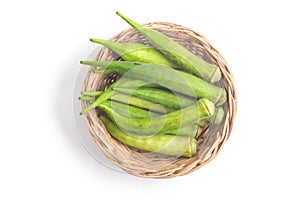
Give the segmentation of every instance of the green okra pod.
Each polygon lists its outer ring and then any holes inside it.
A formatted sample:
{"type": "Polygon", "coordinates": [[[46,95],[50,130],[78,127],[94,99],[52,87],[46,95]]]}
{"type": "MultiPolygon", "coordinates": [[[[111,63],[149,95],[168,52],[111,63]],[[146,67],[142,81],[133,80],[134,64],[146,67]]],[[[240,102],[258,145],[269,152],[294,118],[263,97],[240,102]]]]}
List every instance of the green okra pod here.
{"type": "MultiPolygon", "coordinates": [[[[139,98],[133,96],[129,98],[129,96],[124,94],[120,94],[119,92],[115,92],[113,89],[116,87],[128,88],[132,88],[142,86],[147,86],[152,85],[149,82],[137,79],[132,79],[125,77],[123,77],[108,87],[106,91],[102,92],[101,96],[97,96],[97,97],[96,101],[95,101],[82,111],[81,114],[84,114],[91,110],[95,108],[104,101],[108,99],[119,101],[123,103],[127,103],[135,106],[147,109],[150,109],[156,112],[162,113],[174,111],[174,109],[170,107],[165,106],[165,109],[162,110],[162,106],[155,105],[155,103],[139,98]]],[[[91,94],[93,92],[84,92],[87,94],[91,94]]]]}
{"type": "MultiPolygon", "coordinates": [[[[137,107],[110,100],[107,100],[101,103],[102,105],[107,106],[108,106],[115,111],[124,116],[128,118],[136,119],[140,119],[147,118],[156,117],[160,116],[160,114],[147,110],[137,107]]],[[[101,109],[101,105],[99,106],[101,109]]]]}
{"type": "MultiPolygon", "coordinates": [[[[135,120],[146,119],[150,119],[156,117],[161,116],[161,114],[147,110],[142,109],[137,107],[110,100],[107,100],[103,102],[97,107],[101,108],[104,106],[109,107],[116,112],[121,115],[130,119],[135,120]]],[[[199,126],[195,123],[191,123],[193,124],[188,124],[178,130],[174,130],[172,131],[166,132],[166,134],[175,135],[182,135],[194,137],[196,136],[198,129],[199,126]]]]}
{"type": "Polygon", "coordinates": [[[167,135],[163,135],[159,134],[154,136],[148,137],[144,137],[132,135],[125,132],[120,129],[111,121],[103,116],[100,117],[104,123],[108,131],[114,138],[123,143],[130,146],[151,152],[155,152],[163,154],[177,156],[192,157],[196,152],[196,140],[191,137],[181,136],[167,135]]]}
{"type": "Polygon", "coordinates": [[[174,111],[176,110],[170,107],[160,105],[147,100],[125,94],[124,93],[114,92],[112,96],[108,99],[110,99],[113,101],[117,101],[126,104],[134,106],[140,108],[148,110],[151,110],[152,112],[161,113],[159,114],[169,113],[174,111]]]}
{"type": "Polygon", "coordinates": [[[82,90],[81,95],[85,96],[96,97],[100,96],[103,92],[104,91],[83,91],[82,90]]]}
{"type": "Polygon", "coordinates": [[[82,96],[79,97],[79,100],[88,101],[93,103],[95,101],[95,97],[82,95],[82,96]]]}
{"type": "Polygon", "coordinates": [[[157,88],[130,88],[116,87],[112,90],[127,94],[159,104],[165,106],[170,107],[176,109],[180,109],[189,105],[190,105],[194,104],[197,100],[195,97],[194,99],[177,93],[175,94],[169,91],[157,88]]]}
{"type": "Polygon", "coordinates": [[[91,41],[108,47],[123,58],[124,60],[131,61],[149,63],[159,64],[170,67],[174,66],[174,64],[170,62],[167,58],[158,51],[152,48],[140,43],[124,43],[109,41],[108,40],[96,39],[92,38],[91,41]]]}
{"type": "MultiPolygon", "coordinates": [[[[101,103],[101,104],[105,106],[109,106],[112,110],[113,109],[120,114],[126,117],[131,118],[139,119],[142,118],[147,118],[160,116],[161,114],[148,110],[138,107],[127,104],[121,103],[120,101],[106,100],[105,101],[101,103]]],[[[80,99],[81,100],[93,102],[96,100],[92,97],[86,96],[81,96],[80,99]]]]}
{"type": "Polygon", "coordinates": [[[167,67],[159,65],[151,64],[147,64],[124,61],[112,61],[114,62],[106,61],[99,62],[97,61],[81,61],[82,64],[90,65],[95,66],[102,66],[103,68],[107,68],[124,77],[134,79],[139,79],[160,85],[167,88],[172,91],[184,94],[190,96],[194,98],[206,98],[210,100],[218,106],[222,105],[226,101],[227,97],[227,93],[225,89],[214,85],[207,82],[197,77],[190,74],[167,67]]]}
{"type": "Polygon", "coordinates": [[[97,107],[99,104],[112,97],[113,91],[112,92],[112,87],[109,87],[108,89],[99,96],[98,97],[95,101],[82,111],[81,111],[80,115],[84,114],[93,109],[97,107]]]}
{"type": "MultiPolygon", "coordinates": [[[[120,83],[125,85],[126,83],[127,85],[128,79],[124,78],[120,79],[119,81],[115,82],[108,87],[107,90],[102,92],[102,94],[97,97],[96,101],[95,101],[86,108],[80,113],[81,115],[86,113],[91,110],[97,107],[99,104],[108,99],[113,95],[113,90],[112,90],[116,85],[120,83]]],[[[83,62],[80,63],[84,64],[83,62]]],[[[140,82],[139,80],[138,82],[140,82]]]]}
{"type": "Polygon", "coordinates": [[[168,132],[168,131],[163,134],[175,135],[179,135],[188,136],[195,138],[196,138],[199,133],[200,129],[201,129],[197,123],[190,123],[192,124],[188,124],[182,127],[177,130],[173,130],[168,132]]]}
{"type": "Polygon", "coordinates": [[[221,73],[220,69],[217,65],[211,64],[205,61],[188,50],[184,47],[168,37],[162,33],[158,31],[144,26],[130,19],[119,12],[116,13],[134,28],[144,36],[166,56],[170,61],[175,62],[178,66],[182,66],[182,69],[197,76],[201,77],[207,81],[211,82],[211,83],[219,81],[221,77],[221,73]]]}
{"type": "Polygon", "coordinates": [[[85,100],[92,101],[92,103],[80,113],[84,114],[93,109],[97,107],[103,102],[109,99],[113,101],[115,101],[127,104],[144,109],[150,110],[157,113],[168,113],[174,111],[175,109],[170,107],[159,105],[150,101],[136,97],[127,95],[127,94],[122,93],[115,91],[113,91],[113,89],[116,84],[112,85],[105,91],[99,96],[95,99],[93,98],[89,98],[85,96],[81,98],[80,96],[81,100],[85,100]]]}
{"type": "Polygon", "coordinates": [[[195,105],[189,106],[180,110],[176,111],[150,119],[145,118],[137,121],[134,121],[119,114],[109,107],[101,104],[99,106],[102,110],[106,112],[110,117],[118,126],[124,130],[138,134],[147,135],[152,135],[158,133],[164,133],[169,132],[173,130],[177,130],[187,125],[195,122],[199,122],[200,120],[209,119],[213,114],[215,110],[215,107],[213,103],[206,99],[199,99],[195,105]]]}

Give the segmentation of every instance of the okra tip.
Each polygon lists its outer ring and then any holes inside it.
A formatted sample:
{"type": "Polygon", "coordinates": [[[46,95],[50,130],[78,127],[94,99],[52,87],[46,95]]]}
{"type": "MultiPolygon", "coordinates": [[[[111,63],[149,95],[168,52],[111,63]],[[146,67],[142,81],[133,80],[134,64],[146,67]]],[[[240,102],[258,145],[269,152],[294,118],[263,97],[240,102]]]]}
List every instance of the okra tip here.
{"type": "Polygon", "coordinates": [[[86,108],[82,111],[81,110],[80,115],[83,115],[87,113],[91,110],[93,109],[92,104],[86,108]]]}
{"type": "Polygon", "coordinates": [[[104,44],[108,41],[102,39],[92,38],[90,38],[90,41],[96,43],[100,44],[104,44]]]}
{"type": "Polygon", "coordinates": [[[119,16],[128,23],[134,28],[143,28],[143,26],[137,23],[131,19],[127,17],[121,13],[117,11],[116,14],[119,16]]]}
{"type": "Polygon", "coordinates": [[[122,18],[126,17],[121,13],[118,11],[116,11],[116,14],[122,18]]]}
{"type": "Polygon", "coordinates": [[[86,61],[82,60],[81,59],[80,64],[87,65],[92,65],[94,61],[86,61]]]}
{"type": "Polygon", "coordinates": [[[86,109],[82,111],[78,114],[83,115],[89,112],[89,111],[91,111],[86,109]]]}

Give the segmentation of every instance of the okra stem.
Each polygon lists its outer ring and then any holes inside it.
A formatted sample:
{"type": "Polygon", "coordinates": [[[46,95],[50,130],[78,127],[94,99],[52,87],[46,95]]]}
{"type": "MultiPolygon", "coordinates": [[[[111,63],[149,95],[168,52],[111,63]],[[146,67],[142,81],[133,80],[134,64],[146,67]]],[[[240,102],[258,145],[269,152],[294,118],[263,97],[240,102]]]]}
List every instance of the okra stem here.
{"type": "Polygon", "coordinates": [[[141,62],[159,64],[167,66],[172,67],[174,64],[170,62],[167,58],[158,51],[152,48],[140,43],[124,43],[116,42],[100,39],[98,39],[92,38],[91,41],[108,47],[123,58],[124,60],[133,61],[137,61],[141,62]]]}

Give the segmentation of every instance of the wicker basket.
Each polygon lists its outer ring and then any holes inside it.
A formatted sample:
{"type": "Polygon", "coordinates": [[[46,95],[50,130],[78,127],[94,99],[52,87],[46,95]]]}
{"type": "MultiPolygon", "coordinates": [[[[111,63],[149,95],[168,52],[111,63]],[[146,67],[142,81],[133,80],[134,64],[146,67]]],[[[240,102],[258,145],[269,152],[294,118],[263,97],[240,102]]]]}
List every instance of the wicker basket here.
{"type": "MultiPolygon", "coordinates": [[[[226,116],[220,125],[213,127],[206,127],[197,141],[197,153],[192,158],[188,158],[167,156],[155,153],[147,152],[125,145],[114,139],[107,131],[104,125],[98,116],[99,111],[93,110],[84,116],[91,134],[99,147],[108,159],[128,173],[136,176],[150,178],[167,178],[184,175],[193,172],[214,158],[218,153],[228,138],[232,129],[233,124],[236,113],[236,99],[233,76],[224,59],[216,49],[212,47],[206,38],[191,29],[179,25],[168,23],[154,22],[144,25],[153,28],[162,32],[184,46],[192,52],[201,57],[208,62],[215,63],[219,66],[223,74],[223,79],[218,84],[227,89],[228,95],[227,103],[224,106],[226,116]]],[[[118,78],[115,74],[97,74],[93,73],[94,67],[91,66],[84,82],[83,89],[84,91],[104,90],[113,82],[118,78]]],[[[113,41],[126,42],[139,42],[151,46],[147,40],[136,31],[131,28],[120,33],[112,38],[113,41]]],[[[106,47],[102,47],[95,60],[119,60],[118,56],[106,47]]],[[[83,109],[88,106],[88,102],[82,102],[83,109]]]]}

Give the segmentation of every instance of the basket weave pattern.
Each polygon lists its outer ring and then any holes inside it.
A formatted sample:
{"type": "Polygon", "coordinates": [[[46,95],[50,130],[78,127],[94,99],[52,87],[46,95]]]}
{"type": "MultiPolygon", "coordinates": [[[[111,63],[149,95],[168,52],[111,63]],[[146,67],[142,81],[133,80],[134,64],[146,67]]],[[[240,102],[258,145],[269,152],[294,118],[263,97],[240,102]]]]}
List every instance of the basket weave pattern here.
{"type": "MultiPolygon", "coordinates": [[[[130,174],[141,177],[156,178],[169,178],[184,175],[194,171],[210,161],[216,156],[228,138],[232,129],[233,124],[236,113],[236,99],[233,76],[229,68],[228,68],[225,60],[215,48],[211,46],[207,39],[198,33],[188,28],[178,25],[170,23],[154,22],[144,25],[153,28],[162,32],[208,62],[217,64],[220,68],[223,75],[223,80],[218,84],[227,89],[228,99],[224,107],[225,113],[225,119],[221,124],[212,128],[206,126],[197,141],[197,153],[192,158],[188,158],[167,156],[155,153],[148,152],[127,146],[114,139],[107,131],[104,125],[98,116],[100,111],[95,109],[85,115],[85,120],[94,139],[98,146],[108,159],[125,171],[130,174]]],[[[93,73],[94,67],[91,66],[83,84],[83,91],[105,90],[111,83],[118,79],[117,75],[111,74],[97,74],[93,73]]],[[[139,42],[151,46],[147,40],[136,31],[130,28],[113,37],[111,40],[121,42],[139,42]]],[[[108,48],[103,47],[100,51],[95,60],[116,60],[121,59],[108,48]]],[[[81,106],[85,109],[88,105],[88,103],[83,101],[81,106]]]]}

